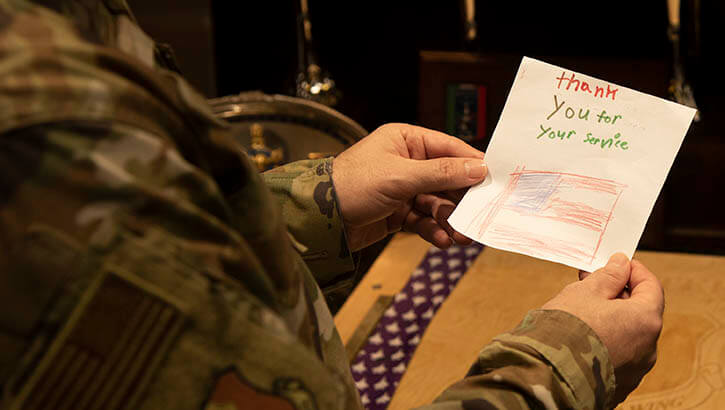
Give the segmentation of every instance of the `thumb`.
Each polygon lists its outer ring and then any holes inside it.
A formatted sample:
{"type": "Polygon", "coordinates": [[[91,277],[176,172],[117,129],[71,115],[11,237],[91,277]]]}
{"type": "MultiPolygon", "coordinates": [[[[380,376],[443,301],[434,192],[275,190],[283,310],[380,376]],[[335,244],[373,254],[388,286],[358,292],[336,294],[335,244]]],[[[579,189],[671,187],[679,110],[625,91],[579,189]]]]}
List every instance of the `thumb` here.
{"type": "Polygon", "coordinates": [[[616,253],[610,257],[607,265],[595,271],[584,279],[583,282],[587,283],[606,297],[610,299],[616,298],[625,287],[629,281],[631,272],[631,265],[627,256],[622,253],[616,253]]]}
{"type": "Polygon", "coordinates": [[[630,283],[632,297],[641,301],[656,309],[661,316],[664,309],[664,295],[662,285],[656,276],[650,271],[640,262],[632,259],[631,264],[632,269],[630,283]]]}
{"type": "Polygon", "coordinates": [[[408,160],[405,169],[406,176],[410,181],[417,193],[415,194],[454,190],[468,187],[484,180],[487,174],[487,168],[483,160],[474,158],[443,157],[439,158],[424,160],[408,160]]]}

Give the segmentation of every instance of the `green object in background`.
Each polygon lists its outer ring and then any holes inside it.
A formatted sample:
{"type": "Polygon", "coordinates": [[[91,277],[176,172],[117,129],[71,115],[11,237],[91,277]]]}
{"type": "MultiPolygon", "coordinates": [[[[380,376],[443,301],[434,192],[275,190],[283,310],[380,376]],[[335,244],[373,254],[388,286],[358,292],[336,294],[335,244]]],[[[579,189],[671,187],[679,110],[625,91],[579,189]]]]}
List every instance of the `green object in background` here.
{"type": "Polygon", "coordinates": [[[471,142],[484,138],[486,125],[486,87],[478,85],[461,83],[463,84],[448,84],[446,91],[446,125],[445,129],[448,134],[456,136],[467,142],[471,142]]]}

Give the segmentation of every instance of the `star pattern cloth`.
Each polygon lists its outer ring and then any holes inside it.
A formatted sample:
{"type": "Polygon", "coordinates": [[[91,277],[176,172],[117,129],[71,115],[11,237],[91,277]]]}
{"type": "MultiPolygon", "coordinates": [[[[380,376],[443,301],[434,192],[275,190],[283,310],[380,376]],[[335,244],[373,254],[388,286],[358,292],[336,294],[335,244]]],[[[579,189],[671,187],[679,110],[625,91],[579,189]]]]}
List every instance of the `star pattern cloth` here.
{"type": "Polygon", "coordinates": [[[352,374],[363,404],[369,410],[381,410],[386,409],[428,325],[437,311],[473,261],[479,254],[483,248],[479,243],[466,247],[454,246],[446,250],[431,247],[425,257],[412,274],[410,279],[400,292],[394,296],[393,302],[383,315],[352,363],[352,374]]]}

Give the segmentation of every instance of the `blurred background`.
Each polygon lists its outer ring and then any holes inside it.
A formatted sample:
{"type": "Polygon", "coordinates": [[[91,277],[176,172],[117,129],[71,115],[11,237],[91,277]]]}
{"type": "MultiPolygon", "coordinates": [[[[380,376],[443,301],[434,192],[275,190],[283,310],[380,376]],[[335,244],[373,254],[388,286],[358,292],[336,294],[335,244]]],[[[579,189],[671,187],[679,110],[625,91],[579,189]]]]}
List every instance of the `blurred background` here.
{"type": "Polygon", "coordinates": [[[638,90],[698,107],[700,120],[692,125],[654,209],[639,249],[725,254],[725,122],[725,87],[719,62],[725,31],[725,3],[717,1],[631,1],[615,0],[583,7],[584,2],[400,1],[368,1],[362,2],[303,0],[264,2],[240,2],[197,0],[159,0],[152,2],[128,0],[143,28],[153,37],[174,47],[183,74],[209,99],[255,90],[270,95],[302,96],[314,100],[314,84],[331,88],[330,99],[321,101],[369,131],[388,121],[418,124],[456,134],[484,150],[497,121],[523,54],[638,90]],[[318,77],[310,78],[310,64],[320,68],[312,73],[318,77]],[[305,15],[310,29],[305,38],[305,15]]]}

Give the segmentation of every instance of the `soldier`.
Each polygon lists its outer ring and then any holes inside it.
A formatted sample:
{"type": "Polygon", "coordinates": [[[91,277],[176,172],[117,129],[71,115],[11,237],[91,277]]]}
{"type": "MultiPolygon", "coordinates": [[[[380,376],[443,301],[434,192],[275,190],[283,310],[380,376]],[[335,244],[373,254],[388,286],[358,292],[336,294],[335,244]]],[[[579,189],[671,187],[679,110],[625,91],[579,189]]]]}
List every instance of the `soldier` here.
{"type": "MultiPolygon", "coordinates": [[[[316,281],[353,269],[353,252],[401,228],[416,232],[440,248],[470,241],[444,223],[464,189],[486,177],[483,154],[456,139],[437,132],[401,124],[385,125],[338,157],[292,163],[260,175],[230,140],[227,125],[213,117],[204,100],[176,72],[168,54],[139,29],[124,0],[0,0],[0,244],[0,363],[1,407],[12,409],[159,409],[219,409],[248,408],[353,409],[361,407],[342,345],[316,281]]],[[[540,310],[530,312],[519,327],[485,347],[467,377],[444,392],[431,408],[611,408],[625,397],[654,363],[663,305],[662,290],[656,278],[642,265],[617,254],[606,267],[567,287],[540,310]]]]}

